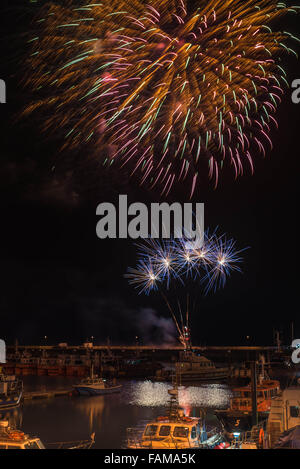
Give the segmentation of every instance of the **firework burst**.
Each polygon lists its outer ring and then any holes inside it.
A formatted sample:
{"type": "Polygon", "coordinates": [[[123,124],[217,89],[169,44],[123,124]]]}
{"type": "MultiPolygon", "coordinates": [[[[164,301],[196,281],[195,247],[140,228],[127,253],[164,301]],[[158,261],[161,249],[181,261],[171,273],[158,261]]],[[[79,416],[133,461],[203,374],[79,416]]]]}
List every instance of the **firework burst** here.
{"type": "Polygon", "coordinates": [[[290,11],[297,11],[298,7],[288,8],[274,0],[245,1],[233,0],[126,0],[103,0],[100,4],[70,1],[64,7],[51,3],[43,9],[43,16],[39,19],[35,36],[31,41],[33,48],[29,62],[30,70],[27,82],[36,91],[36,97],[26,111],[45,110],[44,131],[61,129],[64,134],[64,147],[78,148],[85,144],[91,144],[95,155],[106,165],[127,166],[131,175],[137,176],[140,182],[150,188],[160,186],[162,195],[167,195],[176,184],[184,184],[192,197],[203,170],[217,183],[220,171],[225,163],[232,167],[236,176],[242,174],[245,166],[253,170],[253,155],[266,152],[272,146],[270,135],[272,124],[277,125],[274,116],[286,82],[284,70],[279,65],[279,56],[282,52],[293,53],[286,43],[292,36],[286,32],[273,32],[269,25],[290,11]]]}
{"type": "Polygon", "coordinates": [[[224,287],[227,280],[231,273],[235,271],[241,272],[240,265],[242,259],[240,255],[243,250],[236,250],[234,239],[228,239],[226,235],[218,236],[216,230],[212,233],[206,232],[201,246],[184,238],[167,240],[148,239],[138,245],[138,264],[136,268],[129,268],[125,276],[132,285],[142,293],[148,294],[152,291],[156,290],[160,292],[173,319],[179,335],[179,339],[185,348],[190,348],[190,312],[191,302],[196,308],[196,300],[202,285],[204,294],[224,287]],[[182,301],[180,290],[184,290],[184,300],[182,301]]]}
{"type": "Polygon", "coordinates": [[[138,247],[139,253],[141,257],[141,260],[152,265],[159,279],[166,282],[168,286],[171,278],[177,278],[177,258],[174,244],[164,240],[152,239],[146,239],[143,244],[139,244],[138,247]]]}
{"type": "Polygon", "coordinates": [[[148,295],[153,289],[164,288],[169,289],[170,283],[178,281],[184,286],[191,280],[195,281],[200,280],[201,285],[205,283],[205,292],[218,289],[224,287],[227,279],[233,271],[241,271],[239,265],[242,261],[240,254],[244,251],[235,249],[235,241],[232,239],[227,239],[226,235],[218,236],[215,230],[211,235],[209,231],[205,233],[203,245],[200,248],[198,244],[194,244],[184,238],[166,240],[148,239],[142,244],[138,244],[138,265],[135,269],[130,268],[125,276],[141,293],[145,291],[148,295]]]}
{"type": "Polygon", "coordinates": [[[225,235],[218,237],[214,235],[211,243],[214,247],[211,252],[211,261],[207,270],[207,274],[204,280],[208,280],[205,291],[207,292],[211,290],[215,291],[219,288],[224,287],[227,279],[233,271],[241,272],[241,269],[239,265],[242,261],[240,255],[242,251],[238,251],[235,247],[236,243],[234,239],[227,239],[225,235]]]}
{"type": "Polygon", "coordinates": [[[134,285],[135,287],[139,289],[141,293],[145,292],[147,295],[150,291],[158,289],[158,283],[161,279],[158,271],[154,269],[151,263],[151,259],[147,259],[147,261],[140,259],[136,268],[129,268],[126,276],[128,279],[130,284],[134,285]]]}

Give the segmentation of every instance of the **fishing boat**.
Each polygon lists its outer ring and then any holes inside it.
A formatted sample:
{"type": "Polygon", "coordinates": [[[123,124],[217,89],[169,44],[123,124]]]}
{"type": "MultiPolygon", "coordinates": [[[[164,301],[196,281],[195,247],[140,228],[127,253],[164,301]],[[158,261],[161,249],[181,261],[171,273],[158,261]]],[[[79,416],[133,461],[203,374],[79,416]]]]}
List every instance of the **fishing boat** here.
{"type": "Polygon", "coordinates": [[[204,413],[201,418],[197,417],[188,417],[184,415],[184,410],[178,406],[178,389],[174,387],[169,391],[170,397],[170,404],[168,413],[164,416],[160,416],[148,423],[142,431],[131,428],[127,429],[127,443],[126,447],[130,449],[186,449],[190,448],[205,449],[218,447],[221,444],[225,444],[223,435],[220,429],[212,428],[209,431],[206,427],[204,413]]]}
{"type": "Polygon", "coordinates": [[[258,425],[254,426],[248,431],[239,433],[237,430],[232,434],[230,449],[300,449],[300,381],[297,386],[290,386],[272,399],[270,411],[267,420],[261,421],[258,425]]]}
{"type": "Polygon", "coordinates": [[[5,409],[16,407],[19,405],[22,398],[23,392],[23,385],[22,381],[18,379],[13,375],[7,376],[3,374],[0,374],[0,410],[5,409]]]}
{"type": "Polygon", "coordinates": [[[178,376],[179,382],[192,382],[196,381],[201,382],[222,381],[227,379],[230,373],[229,367],[216,367],[214,363],[205,357],[197,355],[191,351],[186,351],[180,354],[180,361],[176,362],[175,367],[176,376],[178,376]]]}
{"type": "Polygon", "coordinates": [[[104,379],[94,374],[93,369],[92,365],[90,377],[84,379],[78,384],[72,386],[79,395],[90,396],[101,395],[119,392],[121,391],[122,385],[118,385],[113,382],[112,384],[107,383],[104,379]]]}
{"type": "Polygon", "coordinates": [[[298,441],[298,448],[300,448],[300,385],[289,387],[282,392],[282,394],[274,398],[272,402],[270,412],[267,423],[267,429],[269,440],[269,447],[289,447],[289,444],[298,441]]]}
{"type": "Polygon", "coordinates": [[[7,449],[14,449],[12,450],[21,449],[90,449],[95,441],[95,434],[92,434],[89,440],[76,441],[72,442],[67,442],[49,443],[48,445],[44,445],[40,438],[36,437],[31,437],[23,432],[9,426],[9,422],[6,420],[0,420],[0,450],[7,449]]]}
{"type": "MultiPolygon", "coordinates": [[[[243,432],[251,428],[252,408],[252,394],[251,383],[245,386],[234,388],[233,391],[233,396],[230,400],[230,405],[228,409],[222,410],[216,410],[217,415],[221,418],[224,425],[227,431],[236,433],[243,432]]],[[[261,379],[257,385],[257,411],[259,420],[265,419],[270,411],[271,407],[272,399],[279,395],[280,391],[280,384],[278,380],[261,379]]]]}

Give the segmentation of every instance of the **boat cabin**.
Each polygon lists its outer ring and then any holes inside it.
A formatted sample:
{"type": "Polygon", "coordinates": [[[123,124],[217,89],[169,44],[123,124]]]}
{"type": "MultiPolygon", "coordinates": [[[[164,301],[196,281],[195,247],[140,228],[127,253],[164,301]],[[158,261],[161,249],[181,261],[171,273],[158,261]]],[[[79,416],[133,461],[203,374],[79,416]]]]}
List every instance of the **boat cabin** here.
{"type": "Polygon", "coordinates": [[[168,441],[168,448],[170,443],[175,447],[182,447],[186,448],[191,447],[199,447],[199,441],[201,442],[204,438],[204,431],[202,440],[201,439],[201,431],[198,418],[187,418],[183,421],[173,422],[159,418],[158,422],[151,422],[146,427],[142,437],[142,446],[147,446],[155,441],[155,447],[160,447],[160,442],[162,448],[167,446],[164,444],[168,441]]]}
{"type": "Polygon", "coordinates": [[[164,416],[160,416],[148,423],[142,433],[133,428],[127,430],[128,439],[127,444],[127,448],[136,449],[136,448],[145,449],[177,449],[202,448],[215,447],[221,440],[222,436],[219,430],[215,428],[207,432],[205,422],[205,413],[200,417],[189,417],[184,415],[184,410],[178,405],[178,389],[176,386],[168,390],[170,397],[170,404],[168,414],[164,416]]]}
{"type": "Polygon", "coordinates": [[[187,380],[185,381],[201,379],[206,380],[214,380],[225,379],[228,375],[229,371],[230,370],[226,367],[217,368],[214,363],[210,360],[203,356],[199,356],[193,353],[187,353],[179,355],[181,360],[175,363],[175,372],[180,378],[180,380],[187,380]]]}
{"type": "Polygon", "coordinates": [[[101,387],[105,388],[105,383],[103,379],[101,378],[97,378],[95,375],[94,377],[90,377],[86,378],[81,381],[81,385],[85,385],[90,386],[97,385],[97,387],[101,387]]]}
{"type": "Polygon", "coordinates": [[[300,425],[300,386],[296,387],[290,387],[286,389],[282,392],[282,395],[277,397],[273,400],[269,417],[268,421],[268,425],[272,427],[277,426],[281,432],[283,432],[300,425]]]}
{"type": "Polygon", "coordinates": [[[0,374],[0,396],[5,396],[12,392],[17,391],[18,386],[19,382],[14,375],[10,375],[6,376],[7,375],[0,374]]]}

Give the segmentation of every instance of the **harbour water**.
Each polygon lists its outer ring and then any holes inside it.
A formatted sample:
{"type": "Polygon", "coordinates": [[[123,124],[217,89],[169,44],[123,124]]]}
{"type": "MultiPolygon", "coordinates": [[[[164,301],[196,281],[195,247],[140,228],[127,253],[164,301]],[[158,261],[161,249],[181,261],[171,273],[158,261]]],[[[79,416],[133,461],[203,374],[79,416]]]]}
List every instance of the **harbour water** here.
{"type": "MultiPolygon", "coordinates": [[[[168,383],[146,381],[122,381],[122,391],[118,394],[90,397],[67,396],[33,400],[25,400],[20,407],[9,411],[2,411],[2,417],[6,417],[15,426],[28,434],[39,436],[46,446],[50,443],[64,441],[87,440],[95,431],[95,444],[92,448],[115,449],[124,447],[126,440],[126,428],[131,427],[140,427],[146,422],[159,415],[163,415],[169,400],[168,389],[172,386],[168,383]]],[[[228,386],[219,384],[198,385],[179,387],[179,403],[184,408],[187,415],[198,416],[203,408],[207,408],[207,421],[212,425],[219,425],[212,410],[228,407],[231,392],[228,386]]],[[[45,377],[29,376],[24,378],[25,392],[71,388],[75,378],[57,377],[45,377]]]]}

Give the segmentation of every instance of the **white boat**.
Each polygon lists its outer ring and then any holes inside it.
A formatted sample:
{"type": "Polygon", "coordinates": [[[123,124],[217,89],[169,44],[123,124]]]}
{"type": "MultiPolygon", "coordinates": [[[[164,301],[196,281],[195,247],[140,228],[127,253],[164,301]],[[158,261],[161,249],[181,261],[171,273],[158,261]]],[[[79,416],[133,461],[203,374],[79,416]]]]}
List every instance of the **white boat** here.
{"type": "Polygon", "coordinates": [[[269,447],[275,447],[284,434],[298,427],[300,428],[300,386],[293,386],[284,390],[281,395],[273,399],[267,424],[267,430],[269,442],[269,447]]]}
{"type": "Polygon", "coordinates": [[[203,356],[199,356],[190,351],[185,352],[180,354],[180,361],[176,362],[175,367],[176,376],[178,376],[180,382],[184,382],[201,381],[205,382],[216,381],[221,381],[225,380],[229,377],[230,371],[228,367],[216,367],[214,363],[210,360],[203,356]]]}
{"type": "Polygon", "coordinates": [[[223,434],[220,430],[216,429],[207,430],[205,424],[204,418],[192,417],[186,417],[183,410],[178,405],[178,392],[176,387],[169,391],[171,399],[168,415],[159,417],[148,423],[142,433],[137,430],[131,428],[127,429],[127,448],[132,449],[188,449],[192,448],[203,449],[214,448],[224,442],[223,434]]]}
{"type": "Polygon", "coordinates": [[[112,393],[120,392],[122,385],[109,385],[101,378],[93,377],[95,378],[90,378],[84,379],[78,384],[72,387],[81,395],[89,396],[109,394],[112,393]]]}
{"type": "Polygon", "coordinates": [[[79,384],[73,385],[73,387],[79,395],[92,396],[97,395],[101,395],[113,393],[120,392],[122,385],[112,384],[108,384],[103,378],[99,377],[93,373],[93,366],[91,372],[91,376],[82,380],[79,384]]]}

